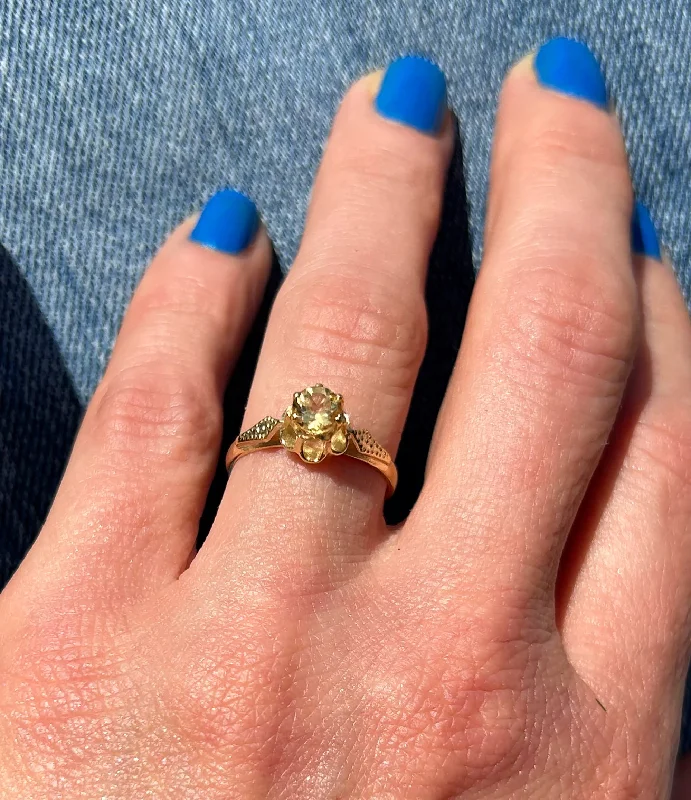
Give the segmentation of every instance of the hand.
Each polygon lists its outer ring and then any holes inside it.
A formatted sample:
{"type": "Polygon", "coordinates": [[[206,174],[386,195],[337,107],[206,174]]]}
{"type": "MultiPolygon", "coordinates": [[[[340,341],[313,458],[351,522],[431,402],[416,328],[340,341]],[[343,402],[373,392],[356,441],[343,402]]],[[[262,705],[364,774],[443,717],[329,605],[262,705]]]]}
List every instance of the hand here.
{"type": "MultiPolygon", "coordinates": [[[[630,238],[633,201],[624,143],[595,65],[582,47],[561,41],[511,71],[502,94],[493,153],[484,256],[461,351],[437,426],[422,494],[405,525],[388,531],[381,516],[386,482],[367,465],[342,457],[311,468],[283,450],[252,455],[237,462],[208,541],[193,554],[198,522],[218,456],[223,387],[260,297],[270,261],[270,244],[250,202],[228,191],[211,200],[198,222],[184,222],[156,256],[131,303],[106,374],[90,405],[54,506],[36,544],[0,599],[0,794],[25,800],[89,798],[440,800],[444,798],[661,798],[669,794],[688,656],[691,552],[691,324],[673,273],[659,258],[655,234],[642,206],[635,212],[633,261],[630,238]]],[[[246,427],[285,408],[295,391],[318,381],[343,394],[352,419],[395,453],[425,343],[424,276],[435,235],[453,136],[440,74],[431,64],[411,59],[397,62],[383,78],[373,75],[355,84],[341,105],[317,179],[300,252],[274,307],[247,408],[246,427]]]]}

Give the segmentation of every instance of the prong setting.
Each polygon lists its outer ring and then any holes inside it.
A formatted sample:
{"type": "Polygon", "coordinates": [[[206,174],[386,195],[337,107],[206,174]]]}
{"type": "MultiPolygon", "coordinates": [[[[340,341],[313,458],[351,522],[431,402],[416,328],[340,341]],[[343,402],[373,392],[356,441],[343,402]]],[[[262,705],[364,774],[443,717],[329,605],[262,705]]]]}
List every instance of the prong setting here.
{"type": "Polygon", "coordinates": [[[280,438],[283,446],[299,455],[307,463],[318,463],[331,454],[342,455],[348,447],[349,419],[343,408],[343,398],[341,394],[335,393],[321,384],[316,384],[293,394],[293,402],[284,413],[280,438]]]}

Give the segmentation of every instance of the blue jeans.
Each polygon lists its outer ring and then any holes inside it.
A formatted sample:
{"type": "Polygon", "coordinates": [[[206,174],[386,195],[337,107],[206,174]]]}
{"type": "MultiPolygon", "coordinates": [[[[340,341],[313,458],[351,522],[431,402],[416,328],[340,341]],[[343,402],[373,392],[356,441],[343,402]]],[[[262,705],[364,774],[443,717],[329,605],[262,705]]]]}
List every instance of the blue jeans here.
{"type": "MultiPolygon", "coordinates": [[[[691,23],[687,0],[436,0],[341,0],[335,3],[279,0],[79,0],[49,5],[43,0],[5,0],[0,7],[0,499],[0,584],[6,579],[40,527],[62,471],[82,411],[104,369],[125,306],[154,251],[171,227],[225,183],[243,189],[258,202],[284,270],[295,256],[313,175],[338,100],[352,79],[404,52],[423,52],[438,62],[449,76],[450,102],[460,121],[461,141],[451,179],[444,226],[435,256],[428,300],[434,308],[431,349],[424,369],[441,386],[457,347],[463,317],[457,303],[466,301],[472,284],[472,264],[480,265],[490,143],[498,89],[510,64],[553,34],[571,35],[586,41],[600,57],[623,124],[637,196],[651,209],[658,230],[676,265],[687,299],[691,296],[691,23]]],[[[691,724],[683,746],[691,749],[691,724]]]]}

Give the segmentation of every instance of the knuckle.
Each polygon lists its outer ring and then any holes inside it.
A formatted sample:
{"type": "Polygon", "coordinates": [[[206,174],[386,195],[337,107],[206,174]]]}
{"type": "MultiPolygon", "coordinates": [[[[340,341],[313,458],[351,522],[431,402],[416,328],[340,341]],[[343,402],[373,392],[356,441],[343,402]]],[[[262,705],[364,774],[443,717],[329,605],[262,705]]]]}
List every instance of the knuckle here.
{"type": "Polygon", "coordinates": [[[212,387],[189,376],[155,367],[142,366],[128,369],[106,380],[96,393],[90,411],[91,429],[110,456],[143,456],[184,462],[207,452],[214,446],[220,430],[220,409],[212,387]]]}
{"type": "Polygon", "coordinates": [[[563,119],[564,118],[543,120],[527,131],[527,137],[521,142],[520,157],[533,165],[542,164],[551,169],[565,163],[584,162],[602,169],[610,169],[619,174],[622,181],[628,181],[625,152],[619,135],[614,135],[608,119],[603,120],[563,119]]]}
{"type": "Polygon", "coordinates": [[[97,750],[114,732],[114,719],[123,711],[132,719],[136,714],[137,700],[132,681],[125,678],[123,670],[131,657],[120,636],[104,631],[115,626],[102,619],[97,622],[92,614],[74,615],[74,608],[60,615],[51,619],[39,618],[32,612],[32,624],[11,649],[11,666],[2,671],[0,702],[5,709],[12,709],[11,717],[14,735],[19,748],[28,757],[52,759],[69,755],[72,749],[90,743],[93,750],[97,750]]]}
{"type": "Polygon", "coordinates": [[[145,286],[138,292],[133,303],[134,311],[143,316],[164,312],[172,314],[204,314],[213,310],[215,298],[213,293],[198,277],[190,260],[189,250],[185,249],[176,254],[176,263],[168,271],[168,280],[145,286]]]}
{"type": "MultiPolygon", "coordinates": [[[[157,256],[157,262],[151,273],[145,276],[131,303],[125,322],[127,326],[146,329],[159,336],[162,347],[172,349],[179,338],[167,334],[185,329],[210,339],[222,336],[242,310],[255,306],[257,293],[262,285],[256,270],[228,269],[228,264],[218,264],[218,270],[200,269],[199,247],[188,241],[171,253],[163,251],[157,256]]],[[[222,254],[208,249],[201,256],[205,261],[227,258],[222,254]]]]}
{"type": "Polygon", "coordinates": [[[286,651],[276,648],[275,641],[262,633],[255,622],[238,620],[233,633],[229,635],[227,630],[220,630],[213,643],[190,640],[190,646],[171,657],[177,668],[166,672],[165,683],[168,704],[177,718],[184,721],[185,732],[202,747],[216,748],[222,745],[242,746],[247,757],[259,757],[262,751],[274,738],[282,717],[290,713],[290,703],[284,695],[279,676],[288,669],[286,651]]]}
{"type": "Polygon", "coordinates": [[[559,268],[545,266],[520,269],[509,279],[500,330],[503,345],[502,354],[506,369],[527,384],[539,385],[539,379],[544,379],[549,392],[561,387],[588,393],[610,389],[618,393],[627,377],[637,330],[637,313],[634,287],[630,292],[621,280],[594,279],[585,277],[588,273],[600,276],[607,275],[606,265],[597,262],[592,268],[583,268],[584,254],[561,254],[559,268]],[[579,262],[571,267],[569,261],[579,262]]]}
{"type": "Polygon", "coordinates": [[[521,164],[527,168],[558,167],[564,164],[581,169],[585,166],[614,171],[619,174],[623,182],[629,183],[627,160],[624,143],[616,122],[611,116],[567,104],[550,102],[532,105],[532,113],[526,114],[523,108],[518,108],[519,97],[511,97],[514,88],[506,84],[500,105],[498,125],[502,131],[496,140],[496,156],[499,164],[506,165],[506,161],[511,160],[513,169],[520,169],[521,164]],[[523,123],[517,126],[512,122],[517,114],[523,123]]]}
{"type": "Polygon", "coordinates": [[[406,299],[389,287],[369,281],[332,280],[321,281],[310,278],[308,286],[298,283],[285,300],[291,311],[283,317],[288,320],[284,333],[291,352],[318,364],[324,373],[375,381],[377,386],[394,393],[408,392],[413,383],[425,348],[427,323],[423,299],[406,299]]]}
{"type": "Polygon", "coordinates": [[[371,124],[367,124],[366,135],[363,135],[363,117],[360,92],[355,87],[345,96],[337,114],[331,134],[326,156],[334,173],[340,176],[358,177],[357,183],[364,185],[402,187],[409,188],[412,196],[418,196],[428,188],[431,194],[440,194],[440,188],[443,184],[450,143],[446,140],[432,137],[416,141],[415,146],[411,147],[409,131],[399,125],[382,124],[379,117],[371,124]]]}
{"type": "Polygon", "coordinates": [[[490,223],[494,223],[496,215],[510,198],[529,195],[531,211],[548,217],[555,223],[563,217],[561,224],[570,229],[578,228],[578,240],[585,241],[599,221],[590,216],[587,229],[583,229],[584,209],[598,204],[628,223],[632,199],[631,178],[624,144],[616,123],[608,115],[567,112],[561,107],[555,109],[550,105],[549,110],[527,118],[524,111],[517,112],[525,119],[521,125],[511,125],[508,117],[502,127],[502,131],[496,138],[491,175],[492,193],[488,214],[490,223]]]}
{"type": "Polygon", "coordinates": [[[459,779],[470,774],[487,779],[500,777],[525,758],[526,733],[535,722],[531,717],[530,693],[526,688],[526,674],[528,667],[528,647],[507,656],[508,646],[475,648],[472,655],[465,653],[454,659],[449,658],[449,643],[430,637],[423,648],[419,642],[402,657],[400,645],[392,650],[399,653],[392,662],[388,657],[361,676],[364,705],[374,717],[371,722],[390,744],[393,752],[398,752],[404,741],[410,749],[455,761],[459,779]]]}
{"type": "Polygon", "coordinates": [[[438,218],[442,197],[442,181],[443,171],[438,153],[411,153],[408,146],[401,153],[401,148],[384,145],[374,146],[370,143],[366,146],[343,148],[343,154],[335,157],[332,167],[335,174],[348,177],[344,182],[344,188],[362,197],[363,192],[380,198],[390,196],[395,204],[399,205],[402,197],[417,201],[416,211],[434,221],[438,218]]]}

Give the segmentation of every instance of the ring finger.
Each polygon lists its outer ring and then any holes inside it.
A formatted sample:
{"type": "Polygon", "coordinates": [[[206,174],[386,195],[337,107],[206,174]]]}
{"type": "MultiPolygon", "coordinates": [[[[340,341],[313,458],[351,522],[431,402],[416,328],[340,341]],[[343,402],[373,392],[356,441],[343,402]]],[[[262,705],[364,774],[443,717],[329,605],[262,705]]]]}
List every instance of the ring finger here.
{"type": "MultiPolygon", "coordinates": [[[[446,171],[453,146],[452,126],[446,111],[444,76],[437,67],[422,58],[408,57],[393,63],[383,77],[374,73],[355,84],[344,99],[336,119],[315,184],[301,249],[274,307],[250,396],[245,422],[249,427],[268,414],[280,417],[296,391],[320,382],[343,396],[354,427],[367,427],[382,446],[393,453],[399,440],[426,340],[424,281],[430,252],[436,236],[446,171]]],[[[326,553],[331,573],[335,555],[340,552],[348,562],[369,551],[373,538],[362,534],[377,527],[387,483],[370,468],[349,458],[332,458],[317,469],[308,468],[287,452],[277,451],[244,458],[233,471],[217,522],[205,549],[212,554],[217,546],[253,549],[276,568],[284,570],[290,561],[310,571],[326,553]],[[281,520],[304,533],[289,539],[282,532],[281,520]],[[269,509],[274,524],[265,527],[263,509],[269,509]]]]}

